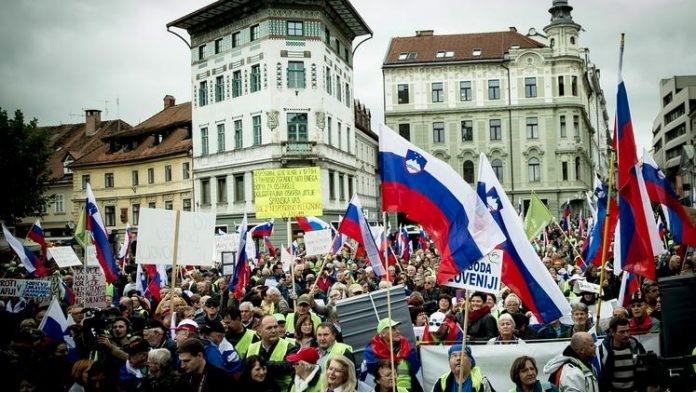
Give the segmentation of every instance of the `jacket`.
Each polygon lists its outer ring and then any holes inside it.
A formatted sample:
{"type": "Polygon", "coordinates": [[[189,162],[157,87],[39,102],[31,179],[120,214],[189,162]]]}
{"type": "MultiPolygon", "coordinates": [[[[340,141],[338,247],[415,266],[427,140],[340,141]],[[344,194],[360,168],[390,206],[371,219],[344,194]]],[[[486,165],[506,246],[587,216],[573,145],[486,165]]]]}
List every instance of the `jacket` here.
{"type": "MultiPolygon", "coordinates": [[[[599,359],[602,371],[599,380],[599,387],[601,391],[612,391],[612,379],[614,372],[614,353],[610,346],[613,340],[611,335],[607,335],[599,347],[599,359]]],[[[629,340],[629,344],[631,352],[634,356],[638,354],[645,354],[646,352],[643,346],[637,339],[630,337],[629,340]]],[[[635,386],[633,387],[640,391],[646,388],[645,387],[635,386]]]]}
{"type": "Polygon", "coordinates": [[[211,391],[218,392],[229,391],[234,379],[224,370],[206,363],[202,376],[191,374],[187,374],[182,377],[180,386],[175,390],[190,391],[211,391]]]}
{"type": "MultiPolygon", "coordinates": [[[[472,385],[472,391],[477,392],[489,392],[494,391],[489,381],[482,373],[479,367],[475,366],[471,369],[469,377],[472,385]]],[[[448,392],[454,380],[454,376],[451,371],[442,375],[435,383],[432,390],[434,392],[448,392]]]]}
{"type": "Polygon", "coordinates": [[[598,386],[597,379],[592,368],[577,358],[577,355],[569,345],[563,352],[550,360],[544,367],[543,372],[550,375],[549,382],[554,385],[558,386],[560,391],[574,391],[591,392],[598,391],[598,386]]]}

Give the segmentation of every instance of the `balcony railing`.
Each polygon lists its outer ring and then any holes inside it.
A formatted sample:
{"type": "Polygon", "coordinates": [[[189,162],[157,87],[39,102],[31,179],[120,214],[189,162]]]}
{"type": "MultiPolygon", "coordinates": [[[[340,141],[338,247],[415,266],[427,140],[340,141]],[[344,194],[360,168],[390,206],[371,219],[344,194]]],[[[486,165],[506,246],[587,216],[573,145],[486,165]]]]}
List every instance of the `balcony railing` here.
{"type": "Polygon", "coordinates": [[[285,141],[287,142],[282,142],[283,146],[283,155],[288,156],[307,156],[315,154],[314,147],[317,142],[309,141],[285,141]]]}

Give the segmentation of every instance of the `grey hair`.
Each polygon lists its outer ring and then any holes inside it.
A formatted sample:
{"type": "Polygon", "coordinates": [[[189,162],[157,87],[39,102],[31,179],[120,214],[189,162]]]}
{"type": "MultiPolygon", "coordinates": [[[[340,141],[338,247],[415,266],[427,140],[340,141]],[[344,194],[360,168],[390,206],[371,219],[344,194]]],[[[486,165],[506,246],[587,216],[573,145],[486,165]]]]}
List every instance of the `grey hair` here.
{"type": "Polygon", "coordinates": [[[171,361],[171,354],[169,350],[165,348],[156,348],[158,349],[153,349],[149,351],[148,356],[148,360],[154,363],[163,368],[168,367],[171,361]]]}
{"type": "Polygon", "coordinates": [[[266,295],[274,295],[281,296],[281,294],[279,290],[275,287],[271,287],[266,290],[266,295]]]}
{"type": "Polygon", "coordinates": [[[240,309],[244,306],[248,306],[252,311],[254,308],[253,304],[249,301],[245,301],[241,303],[239,307],[240,309]]]}
{"type": "Polygon", "coordinates": [[[516,327],[516,324],[511,314],[505,313],[506,314],[501,314],[498,319],[498,323],[499,325],[501,321],[505,320],[509,320],[514,328],[516,327]]]}
{"type": "Polygon", "coordinates": [[[578,302],[571,305],[571,308],[572,312],[578,311],[582,311],[588,313],[588,307],[586,304],[578,302]]]}

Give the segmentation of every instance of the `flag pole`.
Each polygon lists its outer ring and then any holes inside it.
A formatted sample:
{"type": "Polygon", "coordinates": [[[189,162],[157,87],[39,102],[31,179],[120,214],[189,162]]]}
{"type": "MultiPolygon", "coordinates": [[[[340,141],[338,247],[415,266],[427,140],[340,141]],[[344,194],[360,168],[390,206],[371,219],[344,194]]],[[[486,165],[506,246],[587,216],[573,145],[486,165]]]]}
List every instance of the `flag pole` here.
{"type": "Polygon", "coordinates": [[[175,222],[174,233],[174,237],[173,256],[172,261],[171,284],[170,288],[171,294],[170,300],[172,303],[172,309],[173,307],[173,300],[175,296],[175,286],[177,274],[178,245],[179,239],[180,210],[176,210],[175,222]]]}
{"type": "Polygon", "coordinates": [[[577,250],[576,246],[570,240],[570,239],[565,232],[560,226],[557,221],[555,217],[554,218],[554,223],[558,229],[560,229],[564,236],[564,237],[569,243],[575,252],[578,258],[580,258],[581,262],[585,265],[586,265],[585,261],[582,257],[581,253],[577,250]]]}
{"type": "MultiPolygon", "coordinates": [[[[599,287],[599,291],[596,308],[597,318],[596,324],[598,326],[601,313],[602,296],[605,273],[605,268],[607,261],[607,257],[609,225],[611,203],[611,194],[614,178],[614,153],[610,152],[610,163],[607,196],[607,205],[604,231],[602,241],[601,267],[599,287]]],[[[623,32],[622,34],[622,47],[623,45],[623,32]]]]}
{"type": "MultiPolygon", "coordinates": [[[[294,255],[290,263],[290,268],[292,284],[292,290],[294,295],[293,302],[293,310],[297,313],[297,293],[295,287],[295,260],[294,255]]],[[[292,230],[291,217],[287,217],[287,224],[286,228],[287,232],[287,239],[288,243],[287,243],[292,251],[292,230]]]]}
{"type": "MultiPolygon", "coordinates": [[[[392,392],[396,392],[396,379],[394,359],[394,353],[393,334],[391,324],[392,320],[391,303],[391,295],[392,280],[390,279],[388,267],[388,249],[386,246],[384,252],[385,265],[385,269],[386,279],[389,283],[389,286],[387,288],[387,311],[389,322],[389,344],[390,362],[392,381],[392,392]]],[[[383,222],[384,230],[387,231],[387,214],[388,214],[385,210],[383,213],[383,222]]]]}
{"type": "Polygon", "coordinates": [[[463,366],[468,326],[468,318],[470,302],[467,289],[465,289],[465,305],[463,325],[462,349],[460,353],[460,369],[458,381],[460,389],[459,390],[461,393],[463,390],[463,385],[462,381],[463,377],[463,366]]]}

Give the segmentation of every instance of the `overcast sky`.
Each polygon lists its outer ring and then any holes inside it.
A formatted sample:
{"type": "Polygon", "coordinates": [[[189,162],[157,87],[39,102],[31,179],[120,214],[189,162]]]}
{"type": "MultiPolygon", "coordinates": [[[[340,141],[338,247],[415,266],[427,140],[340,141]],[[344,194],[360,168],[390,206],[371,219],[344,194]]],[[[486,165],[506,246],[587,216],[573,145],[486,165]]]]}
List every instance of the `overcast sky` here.
{"type": "MultiPolygon", "coordinates": [[[[85,108],[101,109],[103,118],[121,118],[133,126],[161,110],[163,95],[172,93],[179,103],[190,100],[190,55],[187,47],[176,37],[166,31],[165,24],[212,1],[165,0],[17,0],[3,2],[0,16],[0,107],[11,112],[20,108],[28,118],[37,117],[41,125],[82,122],[85,108]]],[[[578,43],[590,49],[590,60],[602,69],[602,85],[608,100],[608,109],[613,119],[619,36],[622,31],[627,34],[624,71],[639,148],[650,144],[652,123],[659,108],[658,80],[676,75],[696,74],[696,53],[693,49],[693,39],[696,35],[696,0],[570,0],[575,21],[585,28],[578,43]]],[[[502,31],[513,25],[522,33],[533,27],[540,31],[549,21],[551,0],[431,0],[426,2],[411,0],[353,0],[354,6],[374,32],[374,37],[359,47],[354,60],[355,97],[372,109],[373,118],[381,119],[383,115],[381,81],[381,65],[391,36],[412,36],[416,30],[433,29],[438,34],[502,31]]]]}

